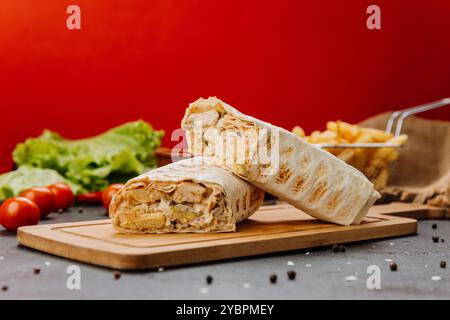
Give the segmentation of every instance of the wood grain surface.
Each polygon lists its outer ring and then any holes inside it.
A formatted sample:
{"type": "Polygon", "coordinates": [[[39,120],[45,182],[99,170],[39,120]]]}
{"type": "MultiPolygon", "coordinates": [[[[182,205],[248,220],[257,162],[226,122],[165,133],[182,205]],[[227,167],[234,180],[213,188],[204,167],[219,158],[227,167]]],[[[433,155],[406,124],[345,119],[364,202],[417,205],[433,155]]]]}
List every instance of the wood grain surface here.
{"type": "Polygon", "coordinates": [[[199,234],[171,234],[149,235],[123,234],[117,233],[112,227],[109,220],[102,220],[42,225],[22,227],[18,230],[17,239],[20,244],[55,255],[75,260],[116,269],[147,269],[196,263],[278,252],[341,243],[398,236],[416,233],[418,223],[415,219],[393,216],[396,214],[403,215],[407,213],[415,215],[427,212],[429,207],[396,203],[387,205],[374,206],[361,225],[341,226],[319,221],[288,205],[275,205],[263,207],[249,219],[238,225],[237,232],[231,233],[199,234]]]}

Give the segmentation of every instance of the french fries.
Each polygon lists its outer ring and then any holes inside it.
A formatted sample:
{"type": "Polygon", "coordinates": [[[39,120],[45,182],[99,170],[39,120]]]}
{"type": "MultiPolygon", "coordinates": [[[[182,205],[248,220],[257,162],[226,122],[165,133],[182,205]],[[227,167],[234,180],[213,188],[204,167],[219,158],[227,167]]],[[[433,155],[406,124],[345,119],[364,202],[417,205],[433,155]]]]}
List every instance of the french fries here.
{"type": "MultiPolygon", "coordinates": [[[[380,130],[370,128],[366,128],[350,124],[339,120],[337,121],[329,121],[326,125],[326,130],[322,131],[313,131],[309,136],[305,135],[305,131],[297,125],[292,132],[314,144],[325,143],[390,143],[401,144],[405,143],[407,139],[407,135],[402,135],[395,137],[390,133],[380,130]]],[[[386,186],[389,179],[389,171],[391,164],[399,157],[399,151],[394,148],[379,148],[375,149],[371,148],[328,148],[327,151],[364,173],[373,184],[379,190],[386,186]]]]}

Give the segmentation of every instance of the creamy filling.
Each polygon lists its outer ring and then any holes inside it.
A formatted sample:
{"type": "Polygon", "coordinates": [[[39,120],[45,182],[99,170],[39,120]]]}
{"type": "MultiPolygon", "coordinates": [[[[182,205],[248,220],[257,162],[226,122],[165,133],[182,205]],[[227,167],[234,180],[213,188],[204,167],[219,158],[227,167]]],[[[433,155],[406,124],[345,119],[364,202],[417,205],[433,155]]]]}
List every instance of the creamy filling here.
{"type": "Polygon", "coordinates": [[[233,222],[231,214],[227,214],[225,203],[225,197],[222,191],[216,187],[207,187],[202,184],[189,181],[184,181],[176,183],[168,183],[158,182],[147,184],[140,182],[125,189],[121,195],[123,199],[120,210],[121,214],[117,216],[119,226],[123,228],[143,231],[148,230],[173,231],[177,231],[185,229],[211,229],[220,228],[233,222]]]}
{"type": "MultiPolygon", "coordinates": [[[[212,157],[220,157],[226,164],[236,166],[236,171],[245,175],[250,161],[252,160],[252,155],[256,154],[257,142],[259,138],[257,130],[253,122],[243,120],[232,115],[223,110],[207,109],[203,107],[197,109],[193,109],[191,114],[188,119],[186,129],[192,129],[195,122],[200,121],[203,129],[201,142],[202,144],[202,155],[212,157]],[[222,149],[219,153],[217,149],[219,141],[224,141],[225,145],[221,145],[222,149]]],[[[195,133],[191,130],[191,134],[195,133]]]]}

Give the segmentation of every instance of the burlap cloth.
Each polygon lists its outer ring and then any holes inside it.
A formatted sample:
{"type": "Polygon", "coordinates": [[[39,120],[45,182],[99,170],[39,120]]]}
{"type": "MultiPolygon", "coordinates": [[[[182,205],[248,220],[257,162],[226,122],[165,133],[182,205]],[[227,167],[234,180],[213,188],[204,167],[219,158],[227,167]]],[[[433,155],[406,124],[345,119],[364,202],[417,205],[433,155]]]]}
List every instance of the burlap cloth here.
{"type": "MultiPolygon", "coordinates": [[[[412,116],[406,119],[401,132],[410,136],[400,152],[400,156],[391,169],[391,176],[387,186],[382,191],[384,202],[397,201],[411,202],[430,205],[450,208],[450,122],[444,121],[428,120],[412,116]]],[[[387,112],[368,119],[360,123],[360,125],[384,130],[391,112],[387,112]]]]}

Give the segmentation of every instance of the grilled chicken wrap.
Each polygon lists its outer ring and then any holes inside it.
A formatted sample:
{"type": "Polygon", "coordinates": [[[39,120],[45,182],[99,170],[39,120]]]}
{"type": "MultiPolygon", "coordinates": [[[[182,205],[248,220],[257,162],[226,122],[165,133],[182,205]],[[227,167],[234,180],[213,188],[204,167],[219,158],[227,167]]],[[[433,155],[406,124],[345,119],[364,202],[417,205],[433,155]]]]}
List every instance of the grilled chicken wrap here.
{"type": "Polygon", "coordinates": [[[181,126],[185,130],[189,149],[192,154],[211,157],[215,162],[267,192],[274,195],[318,219],[344,225],[359,224],[372,205],[380,196],[371,183],[362,173],[327,152],[316,147],[288,131],[243,114],[234,108],[214,97],[206,99],[201,98],[188,106],[181,126]]]}
{"type": "Polygon", "coordinates": [[[192,159],[185,159],[150,171],[128,181],[125,185],[114,197],[110,206],[109,210],[113,225],[116,230],[126,233],[151,233],[222,232],[235,231],[236,224],[247,218],[256,211],[263,202],[264,192],[222,168],[215,165],[200,156],[192,159]]]}

